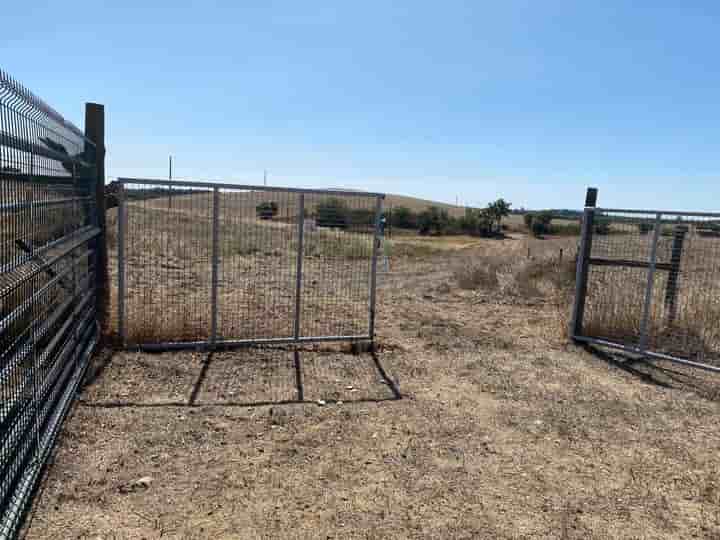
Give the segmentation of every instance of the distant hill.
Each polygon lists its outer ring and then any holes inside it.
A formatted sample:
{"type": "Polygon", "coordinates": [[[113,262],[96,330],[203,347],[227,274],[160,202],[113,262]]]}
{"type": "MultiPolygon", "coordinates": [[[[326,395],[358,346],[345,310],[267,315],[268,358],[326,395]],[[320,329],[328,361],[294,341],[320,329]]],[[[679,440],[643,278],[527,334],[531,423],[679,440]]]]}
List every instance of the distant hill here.
{"type": "Polygon", "coordinates": [[[431,206],[435,206],[447,210],[449,215],[456,217],[462,217],[465,213],[465,207],[439,202],[401,195],[387,194],[383,205],[386,210],[392,207],[405,207],[415,212],[419,212],[424,210],[431,206]]]}

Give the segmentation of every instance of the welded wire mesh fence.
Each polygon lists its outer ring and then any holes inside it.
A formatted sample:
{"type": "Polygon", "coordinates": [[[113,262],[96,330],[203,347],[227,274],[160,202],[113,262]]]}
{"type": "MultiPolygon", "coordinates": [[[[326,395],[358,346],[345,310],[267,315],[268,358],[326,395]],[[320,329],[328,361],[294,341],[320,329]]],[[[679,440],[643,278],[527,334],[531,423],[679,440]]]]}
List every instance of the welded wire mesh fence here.
{"type": "Polygon", "coordinates": [[[60,424],[78,385],[97,335],[95,270],[96,254],[94,242],[100,230],[96,227],[95,196],[96,180],[92,145],[81,132],[0,69],[0,539],[13,538],[42,465],[52,446],[60,424]]]}
{"type": "Polygon", "coordinates": [[[120,205],[111,221],[117,224],[117,236],[110,246],[110,257],[117,260],[118,293],[115,298],[120,332],[126,345],[163,348],[230,343],[273,343],[341,339],[353,340],[373,339],[375,278],[382,195],[357,192],[323,191],[129,179],[121,179],[120,205]]]}
{"type": "Polygon", "coordinates": [[[578,267],[578,295],[576,300],[574,333],[576,338],[613,345],[652,357],[665,358],[684,363],[695,363],[708,369],[720,369],[720,214],[586,208],[585,212],[581,254],[578,267]]]}

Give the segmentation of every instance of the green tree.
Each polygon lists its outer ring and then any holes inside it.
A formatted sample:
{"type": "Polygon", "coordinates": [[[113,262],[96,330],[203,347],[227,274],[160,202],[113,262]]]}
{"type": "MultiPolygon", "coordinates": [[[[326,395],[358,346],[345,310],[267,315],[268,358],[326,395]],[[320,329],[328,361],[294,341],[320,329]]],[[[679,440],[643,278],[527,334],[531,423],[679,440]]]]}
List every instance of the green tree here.
{"type": "Polygon", "coordinates": [[[498,233],[501,229],[502,225],[502,219],[510,214],[511,204],[502,198],[500,198],[487,205],[486,211],[495,226],[498,233]]]}

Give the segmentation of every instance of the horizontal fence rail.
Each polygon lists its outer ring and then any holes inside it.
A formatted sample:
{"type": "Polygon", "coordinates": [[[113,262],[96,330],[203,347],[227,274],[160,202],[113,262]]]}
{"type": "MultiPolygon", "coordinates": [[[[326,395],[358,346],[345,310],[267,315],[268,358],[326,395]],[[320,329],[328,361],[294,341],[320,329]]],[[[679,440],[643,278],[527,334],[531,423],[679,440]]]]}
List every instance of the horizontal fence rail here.
{"type": "Polygon", "coordinates": [[[323,190],[120,178],[117,209],[109,215],[118,236],[109,244],[109,255],[117,271],[116,305],[119,331],[125,346],[149,349],[162,349],[374,339],[376,269],[383,195],[345,190],[323,190]]]}
{"type": "Polygon", "coordinates": [[[573,336],[578,341],[613,347],[651,358],[667,360],[720,373],[720,214],[714,213],[612,209],[588,207],[585,211],[578,270],[576,304],[574,309],[573,336]]]}
{"type": "Polygon", "coordinates": [[[53,445],[61,423],[72,401],[99,335],[96,320],[96,245],[99,235],[95,197],[98,182],[93,163],[94,145],[83,133],[0,69],[0,540],[14,538],[45,461],[53,445]]]}

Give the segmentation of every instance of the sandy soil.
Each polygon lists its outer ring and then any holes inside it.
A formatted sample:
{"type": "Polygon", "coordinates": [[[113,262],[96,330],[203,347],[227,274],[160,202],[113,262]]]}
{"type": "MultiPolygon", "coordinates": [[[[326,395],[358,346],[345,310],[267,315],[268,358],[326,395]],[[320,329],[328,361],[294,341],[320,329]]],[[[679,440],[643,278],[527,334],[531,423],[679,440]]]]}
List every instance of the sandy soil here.
{"type": "Polygon", "coordinates": [[[97,357],[87,386],[68,423],[25,530],[27,538],[186,539],[579,538],[720,538],[720,378],[667,365],[648,365],[568,345],[562,337],[564,314],[544,298],[528,298],[459,288],[453,272],[475,254],[527,248],[518,240],[488,240],[437,256],[393,261],[390,274],[381,279],[378,353],[353,355],[339,348],[271,349],[166,354],[108,353],[97,357]]]}

